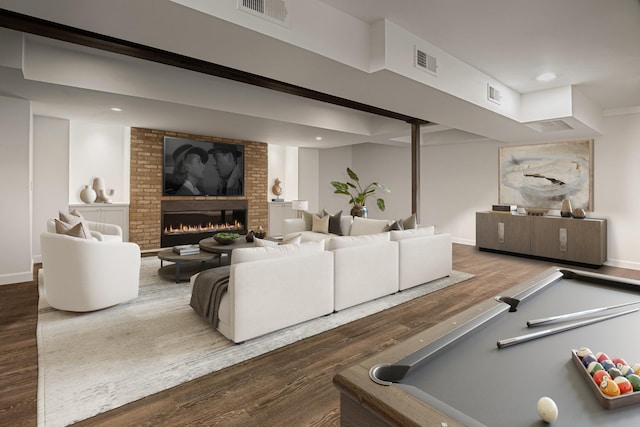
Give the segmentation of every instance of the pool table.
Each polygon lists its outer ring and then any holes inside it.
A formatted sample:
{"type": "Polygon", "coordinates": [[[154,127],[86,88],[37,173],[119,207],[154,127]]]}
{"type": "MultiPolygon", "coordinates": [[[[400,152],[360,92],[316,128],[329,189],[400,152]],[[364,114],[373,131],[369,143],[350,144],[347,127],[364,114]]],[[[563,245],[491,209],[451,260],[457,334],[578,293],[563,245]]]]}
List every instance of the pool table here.
{"type": "Polygon", "coordinates": [[[572,359],[573,350],[586,346],[595,353],[601,351],[612,357],[622,357],[630,364],[640,361],[640,342],[636,329],[640,324],[640,312],[634,310],[640,307],[640,281],[571,269],[553,267],[543,273],[516,285],[500,295],[520,301],[515,308],[496,298],[491,298],[413,337],[337,374],[333,382],[340,392],[341,421],[343,426],[414,425],[447,427],[480,425],[509,427],[547,425],[538,415],[535,405],[540,397],[548,396],[556,402],[560,414],[552,426],[619,426],[640,425],[640,403],[609,410],[601,403],[588,380],[572,359]],[[499,341],[623,311],[630,313],[576,328],[499,348],[499,341]],[[635,302],[639,303],[591,314],[587,316],[528,328],[527,321],[568,313],[635,302]]]}

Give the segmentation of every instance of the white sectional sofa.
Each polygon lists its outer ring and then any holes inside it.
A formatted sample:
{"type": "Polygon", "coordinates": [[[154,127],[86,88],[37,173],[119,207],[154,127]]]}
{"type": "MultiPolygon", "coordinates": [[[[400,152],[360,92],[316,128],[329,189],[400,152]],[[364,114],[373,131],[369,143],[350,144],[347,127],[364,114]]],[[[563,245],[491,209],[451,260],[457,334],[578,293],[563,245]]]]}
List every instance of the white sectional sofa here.
{"type": "MultiPolygon", "coordinates": [[[[327,233],[314,233],[305,229],[296,231],[307,238],[307,242],[271,247],[261,247],[238,249],[234,251],[229,271],[228,289],[221,299],[217,315],[217,330],[236,343],[246,340],[381,297],[449,275],[452,269],[451,236],[447,234],[435,234],[434,227],[422,227],[417,229],[348,236],[339,236],[327,233]]],[[[381,223],[355,221],[356,227],[348,230],[358,233],[379,228],[381,223]]],[[[190,278],[192,286],[197,286],[199,275],[208,273],[204,272],[190,278]]],[[[292,225],[300,227],[300,221],[292,221],[292,225]]]]}
{"type": "Polygon", "coordinates": [[[450,275],[452,268],[452,244],[451,235],[447,233],[436,234],[433,225],[412,230],[390,231],[390,240],[398,243],[399,257],[399,290],[404,290],[443,277],[450,275]]]}
{"type": "Polygon", "coordinates": [[[371,235],[330,237],[326,242],[326,250],[333,254],[334,262],[334,306],[336,312],[352,306],[394,293],[398,291],[398,242],[391,242],[389,233],[379,233],[371,235]]]}

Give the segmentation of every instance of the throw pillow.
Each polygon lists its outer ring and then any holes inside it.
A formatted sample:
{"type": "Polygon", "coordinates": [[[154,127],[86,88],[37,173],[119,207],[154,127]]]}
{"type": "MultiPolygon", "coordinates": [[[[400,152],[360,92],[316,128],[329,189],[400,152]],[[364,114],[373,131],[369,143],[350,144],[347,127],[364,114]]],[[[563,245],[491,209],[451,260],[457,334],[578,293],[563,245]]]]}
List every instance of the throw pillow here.
{"type": "Polygon", "coordinates": [[[411,238],[427,236],[431,236],[435,234],[435,226],[426,226],[424,227],[408,230],[392,231],[390,232],[392,241],[397,241],[411,238]]]}
{"type": "Polygon", "coordinates": [[[326,215],[326,211],[322,210],[324,211],[319,212],[316,214],[313,213],[308,211],[302,211],[302,215],[305,222],[305,231],[312,231],[313,217],[315,215],[322,217],[326,215]]]}
{"type": "Polygon", "coordinates": [[[72,225],[64,222],[57,219],[55,219],[56,231],[57,234],[61,234],[73,237],[88,239],[92,239],[92,236],[88,228],[81,222],[76,223],[78,224],[72,225]]]}
{"type": "Polygon", "coordinates": [[[341,221],[342,211],[340,211],[333,215],[329,215],[329,219],[328,232],[332,234],[335,234],[341,236],[343,235],[341,224],[341,221]]]}
{"type": "Polygon", "coordinates": [[[403,229],[407,230],[408,229],[414,229],[418,228],[417,225],[417,218],[415,213],[410,216],[402,220],[403,229]]]}
{"type": "Polygon", "coordinates": [[[294,235],[282,240],[283,241],[279,243],[283,245],[288,244],[296,244],[301,243],[302,239],[302,234],[298,234],[294,235]]]}
{"type": "Polygon", "coordinates": [[[90,228],[87,221],[78,211],[74,209],[74,210],[67,214],[59,210],[59,217],[61,221],[72,226],[81,223],[84,231],[89,237],[86,238],[92,238],[90,228]]]}
{"type": "Polygon", "coordinates": [[[350,235],[353,236],[365,235],[385,232],[389,224],[388,220],[367,219],[359,217],[354,217],[351,229],[350,235]]]}
{"type": "Polygon", "coordinates": [[[278,242],[264,239],[254,238],[254,245],[257,247],[273,247],[278,246],[278,242]]]}
{"type": "Polygon", "coordinates": [[[312,224],[312,230],[310,231],[326,234],[329,232],[329,221],[330,217],[328,216],[319,217],[318,215],[313,215],[312,224]]]}
{"type": "Polygon", "coordinates": [[[389,225],[388,230],[389,231],[395,231],[404,230],[403,224],[402,223],[402,219],[394,221],[392,224],[389,225]]]}

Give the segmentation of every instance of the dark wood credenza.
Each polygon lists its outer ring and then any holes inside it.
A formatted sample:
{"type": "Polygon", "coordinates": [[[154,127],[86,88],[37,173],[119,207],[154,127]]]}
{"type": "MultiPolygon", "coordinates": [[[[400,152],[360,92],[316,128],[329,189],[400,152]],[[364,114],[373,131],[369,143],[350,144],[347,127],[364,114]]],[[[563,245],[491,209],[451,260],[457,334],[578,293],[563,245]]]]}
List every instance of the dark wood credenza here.
{"type": "Polygon", "coordinates": [[[526,255],[594,266],[602,266],[607,259],[607,220],[592,218],[578,219],[555,216],[533,216],[529,215],[494,212],[476,212],[476,246],[481,249],[526,255]]]}

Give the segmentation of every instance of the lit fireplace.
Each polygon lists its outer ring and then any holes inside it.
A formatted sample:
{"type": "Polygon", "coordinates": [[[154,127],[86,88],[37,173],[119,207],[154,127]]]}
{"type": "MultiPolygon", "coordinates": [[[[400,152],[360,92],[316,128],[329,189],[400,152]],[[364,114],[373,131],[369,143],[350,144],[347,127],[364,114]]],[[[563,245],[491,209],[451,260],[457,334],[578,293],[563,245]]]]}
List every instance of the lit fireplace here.
{"type": "Polygon", "coordinates": [[[166,227],[163,232],[165,235],[188,234],[193,234],[226,231],[233,231],[238,232],[244,230],[244,225],[238,221],[234,221],[233,223],[213,224],[210,222],[205,225],[198,224],[196,225],[190,225],[180,224],[177,226],[170,225],[166,227]]]}
{"type": "Polygon", "coordinates": [[[246,235],[247,209],[247,200],[190,200],[186,201],[174,200],[161,202],[162,217],[161,232],[161,247],[167,247],[184,244],[194,244],[205,238],[213,236],[216,232],[230,231],[246,235]]]}

